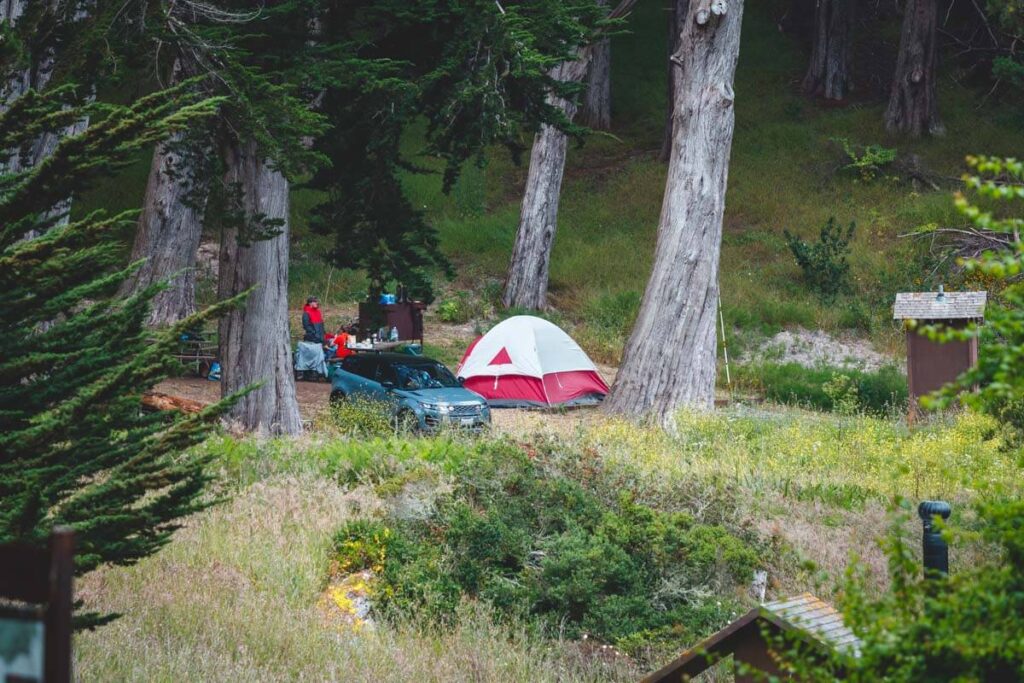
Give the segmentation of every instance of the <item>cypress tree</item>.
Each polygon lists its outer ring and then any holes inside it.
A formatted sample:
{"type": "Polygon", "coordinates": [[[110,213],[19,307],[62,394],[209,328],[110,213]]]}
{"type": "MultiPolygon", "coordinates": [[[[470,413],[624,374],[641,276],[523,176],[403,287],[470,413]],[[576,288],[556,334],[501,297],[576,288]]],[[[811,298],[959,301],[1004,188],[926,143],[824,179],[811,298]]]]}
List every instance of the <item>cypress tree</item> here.
{"type": "MultiPolygon", "coordinates": [[[[143,328],[157,285],[126,299],[116,299],[116,289],[138,264],[124,268],[120,233],[133,216],[98,213],[65,224],[47,211],[63,197],[86,189],[99,177],[108,175],[132,161],[138,151],[215,113],[220,101],[195,95],[194,83],[144,97],[130,107],[82,103],[70,85],[41,93],[29,90],[0,115],[0,147],[8,157],[44,133],[65,129],[69,123],[89,115],[92,124],[84,132],[62,139],[51,156],[34,167],[0,175],[0,544],[17,540],[43,546],[53,525],[71,525],[77,537],[76,572],[82,574],[104,564],[130,564],[162,547],[184,516],[204,506],[205,461],[187,451],[209,431],[223,404],[189,417],[168,413],[142,413],[141,395],[171,372],[176,361],[169,355],[182,331],[220,313],[227,304],[207,310],[153,337],[143,328]]],[[[95,625],[110,617],[89,613],[80,615],[80,624],[95,625]]]]}
{"type": "Polygon", "coordinates": [[[578,49],[589,43],[608,11],[595,0],[471,0],[457,4],[443,0],[425,0],[412,6],[405,0],[361,0],[353,2],[321,2],[319,39],[345,67],[326,79],[320,109],[331,126],[329,134],[319,137],[314,148],[331,162],[314,173],[308,184],[325,196],[312,212],[311,229],[336,239],[330,260],[339,267],[365,269],[370,279],[371,295],[390,283],[403,282],[414,296],[430,301],[432,270],[451,271],[433,226],[406,195],[401,179],[404,173],[439,173],[446,193],[454,185],[464,164],[471,160],[483,166],[488,148],[503,145],[517,160],[540,125],[549,124],[573,134],[583,133],[548,96],[572,97],[580,92],[581,84],[557,81],[550,73],[556,65],[574,58],[578,49]],[[416,125],[422,126],[413,136],[407,133],[416,125]],[[410,142],[421,141],[417,150],[410,142]]]}

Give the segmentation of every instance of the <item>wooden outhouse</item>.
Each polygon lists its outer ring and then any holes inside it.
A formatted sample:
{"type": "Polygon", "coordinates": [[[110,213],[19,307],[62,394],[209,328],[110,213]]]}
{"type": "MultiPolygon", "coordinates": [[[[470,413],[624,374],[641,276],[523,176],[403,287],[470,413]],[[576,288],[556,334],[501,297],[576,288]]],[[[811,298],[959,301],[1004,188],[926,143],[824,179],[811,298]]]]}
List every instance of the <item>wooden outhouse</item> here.
{"type": "Polygon", "coordinates": [[[986,291],[945,292],[941,286],[937,292],[897,293],[892,316],[895,320],[916,321],[916,325],[906,325],[907,369],[911,417],[915,414],[918,398],[941,388],[978,362],[978,340],[936,342],[920,332],[922,325],[939,325],[954,329],[964,329],[970,324],[983,322],[987,295],[986,291]]]}
{"type": "Polygon", "coordinates": [[[736,683],[766,680],[766,675],[785,677],[785,673],[779,665],[779,655],[772,649],[780,643],[789,643],[786,639],[796,637],[808,643],[813,648],[830,648],[853,657],[857,657],[862,643],[844,623],[841,615],[830,605],[807,593],[792,598],[768,603],[754,609],[684,653],[671,663],[644,678],[642,683],[681,683],[689,680],[719,662],[731,657],[736,683]]]}

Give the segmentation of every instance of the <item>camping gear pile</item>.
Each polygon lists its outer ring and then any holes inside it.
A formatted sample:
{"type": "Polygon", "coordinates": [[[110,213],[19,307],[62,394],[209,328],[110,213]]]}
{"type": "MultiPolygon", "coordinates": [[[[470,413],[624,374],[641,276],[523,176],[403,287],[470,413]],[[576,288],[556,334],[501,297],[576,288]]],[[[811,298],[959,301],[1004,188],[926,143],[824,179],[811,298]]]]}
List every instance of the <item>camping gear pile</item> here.
{"type": "Polygon", "coordinates": [[[295,354],[295,370],[297,378],[304,377],[308,377],[309,373],[314,373],[323,377],[327,377],[328,371],[323,346],[318,343],[303,341],[299,341],[297,347],[295,354]]]}

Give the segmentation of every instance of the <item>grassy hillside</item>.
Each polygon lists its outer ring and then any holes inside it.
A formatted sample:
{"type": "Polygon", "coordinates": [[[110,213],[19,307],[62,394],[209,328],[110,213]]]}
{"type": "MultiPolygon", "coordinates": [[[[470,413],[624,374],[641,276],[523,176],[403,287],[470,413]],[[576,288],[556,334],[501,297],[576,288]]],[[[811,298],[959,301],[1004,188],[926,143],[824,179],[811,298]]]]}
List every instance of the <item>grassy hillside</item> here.
{"type": "MultiPolygon", "coordinates": [[[[918,155],[923,168],[952,180],[960,176],[964,156],[970,153],[1010,154],[1024,147],[1024,122],[1017,107],[988,99],[978,108],[983,94],[957,84],[951,68],[940,79],[940,112],[949,132],[944,138],[912,141],[887,137],[881,122],[885,101],[865,99],[840,108],[820,105],[797,92],[807,56],[794,39],[779,32],[766,4],[750,3],[745,16],[736,87],[736,127],[730,171],[722,261],[722,299],[727,323],[746,330],[772,332],[787,324],[832,330],[850,328],[869,333],[882,348],[899,353],[898,336],[887,321],[892,296],[898,290],[922,287],[927,273],[917,245],[898,236],[927,223],[950,224],[958,222],[947,188],[938,192],[884,175],[870,182],[839,171],[845,160],[834,138],[898,148],[899,155],[918,155]],[[829,217],[858,224],[851,257],[854,292],[834,305],[824,305],[805,289],[781,231],[814,237],[829,217]]],[[[665,104],[664,15],[658,3],[640,3],[629,23],[630,32],[613,39],[613,134],[590,136],[582,147],[571,148],[550,272],[553,305],[576,320],[589,321],[608,311],[622,319],[640,298],[651,263],[666,169],[656,158],[661,139],[665,104]]],[[[408,180],[409,189],[439,227],[445,250],[461,266],[457,289],[479,288],[484,278],[502,279],[514,238],[525,171],[496,153],[486,169],[469,169],[449,198],[440,196],[438,179],[423,175],[408,180]]]]}
{"type": "MultiPolygon", "coordinates": [[[[715,576],[674,575],[674,587],[686,578],[693,601],[710,607],[715,621],[692,633],[681,626],[668,639],[649,633],[610,642],[633,653],[622,658],[603,639],[575,639],[513,610],[531,605],[502,600],[502,594],[446,592],[432,598],[451,610],[446,616],[413,608],[374,612],[375,628],[354,628],[344,619],[349,604],[331,597],[340,552],[332,540],[341,529],[385,524],[396,533],[411,520],[425,519],[431,528],[453,530],[450,511],[459,503],[459,486],[520,502],[525,487],[517,463],[535,463],[552,492],[570,492],[562,503],[537,506],[536,517],[559,517],[583,495],[610,511],[627,499],[662,515],[684,513],[702,524],[724,527],[762,549],[758,565],[770,573],[769,599],[813,590],[825,600],[834,597],[851,553],[859,554],[877,590],[885,585],[885,561],[876,540],[892,522],[917,538],[918,520],[887,518],[893,496],[941,498],[952,502],[962,529],[978,524],[969,506],[981,496],[1020,495],[1019,469],[988,419],[969,415],[909,432],[900,424],[874,418],[825,416],[791,411],[730,410],[707,416],[681,415],[678,435],[591,415],[537,416],[501,435],[466,438],[348,437],[326,425],[304,439],[213,439],[203,447],[212,457],[216,495],[228,500],[189,519],[167,548],[131,567],[104,567],[75,585],[90,608],[124,613],[115,623],[76,637],[76,668],[83,681],[260,680],[600,681],[633,680],[733,616],[714,612],[715,603],[741,613],[752,603],[715,576]],[[500,452],[498,462],[483,456],[500,452]]],[[[480,510],[463,518],[479,558],[521,542],[506,525],[472,526],[485,518],[480,510]]],[[[606,554],[582,555],[547,538],[531,538],[532,548],[547,548],[553,570],[562,555],[576,557],[585,594],[595,593],[595,571],[609,563],[606,554]]],[[[982,560],[992,550],[969,535],[958,536],[952,558],[953,573],[982,560]]],[[[418,596],[446,587],[431,568],[417,565],[423,573],[416,586],[418,596]]],[[[378,606],[390,598],[380,568],[367,593],[378,606]]],[[[465,565],[440,564],[445,573],[465,575],[465,565]]],[[[621,529],[625,539],[642,530],[639,523],[621,529]]]]}
{"type": "MultiPolygon", "coordinates": [[[[914,141],[887,136],[881,123],[885,102],[876,85],[886,81],[892,54],[872,55],[872,65],[860,67],[865,86],[844,106],[826,105],[803,96],[797,88],[807,61],[806,47],[777,28],[772,3],[747,3],[736,86],[736,125],[727,198],[721,276],[725,324],[739,332],[729,341],[733,357],[785,326],[852,332],[869,338],[879,350],[898,357],[903,351],[899,332],[887,318],[895,291],[928,287],[930,270],[923,243],[899,236],[927,224],[949,225],[959,223],[950,198],[968,153],[1009,154],[1024,148],[1024,119],[1018,102],[1000,101],[1004,91],[991,95],[961,84],[961,73],[947,62],[940,78],[940,112],[948,132],[946,137],[914,141]],[[813,238],[831,215],[841,223],[858,222],[851,255],[852,292],[826,305],[807,289],[782,236],[783,230],[813,238]],[[842,169],[847,162],[835,138],[897,149],[901,160],[912,157],[944,186],[937,191],[885,169],[870,181],[842,169]]],[[[569,327],[596,359],[616,364],[649,274],[667,167],[657,160],[665,111],[665,14],[659,2],[638,3],[625,32],[613,38],[613,132],[593,134],[570,150],[551,268],[552,314],[569,327]]],[[[438,227],[444,249],[458,267],[452,284],[437,276],[440,300],[471,301],[472,318],[492,316],[515,235],[526,165],[515,165],[502,150],[493,150],[485,168],[469,166],[450,195],[442,195],[440,176],[409,175],[405,182],[412,198],[438,227]]],[[[331,240],[309,234],[306,217],[316,195],[297,188],[293,194],[292,302],[296,305],[309,293],[318,293],[329,306],[354,303],[366,289],[360,273],[340,271],[323,262],[331,240]]],[[[76,214],[100,207],[117,210],[139,206],[149,167],[148,155],[116,179],[75,202],[76,214]]],[[[417,153],[417,137],[411,134],[406,150],[417,153]]],[[[941,273],[932,279],[958,285],[941,273]]]]}

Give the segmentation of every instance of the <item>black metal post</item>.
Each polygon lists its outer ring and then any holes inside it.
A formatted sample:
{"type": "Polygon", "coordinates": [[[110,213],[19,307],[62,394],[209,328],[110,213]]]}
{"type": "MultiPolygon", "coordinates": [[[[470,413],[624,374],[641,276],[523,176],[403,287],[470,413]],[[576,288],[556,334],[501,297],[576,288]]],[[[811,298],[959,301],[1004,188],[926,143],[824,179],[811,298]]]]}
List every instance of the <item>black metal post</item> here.
{"type": "Polygon", "coordinates": [[[948,519],[951,513],[951,508],[949,504],[943,501],[924,501],[919,504],[918,512],[923,524],[923,563],[926,576],[948,575],[949,568],[948,557],[948,547],[940,532],[934,525],[934,518],[937,516],[944,520],[948,519]]]}

